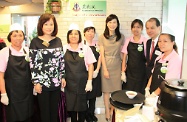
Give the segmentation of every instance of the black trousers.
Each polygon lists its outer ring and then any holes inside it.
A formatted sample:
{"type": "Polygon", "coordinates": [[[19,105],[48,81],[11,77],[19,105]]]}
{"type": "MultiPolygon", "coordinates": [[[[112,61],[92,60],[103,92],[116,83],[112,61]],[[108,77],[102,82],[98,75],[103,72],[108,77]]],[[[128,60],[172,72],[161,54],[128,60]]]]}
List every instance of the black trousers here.
{"type": "Polygon", "coordinates": [[[95,97],[91,99],[88,99],[87,103],[88,105],[87,113],[93,115],[95,111],[95,107],[96,97],[95,97]]]}
{"type": "Polygon", "coordinates": [[[28,120],[22,121],[5,121],[8,122],[33,122],[31,118],[26,119],[28,120]]]}
{"type": "Polygon", "coordinates": [[[15,121],[18,122],[34,122],[30,119],[32,118],[30,118],[24,121],[15,121]]]}
{"type": "Polygon", "coordinates": [[[73,111],[69,111],[70,116],[71,118],[71,122],[85,122],[85,120],[86,114],[85,116],[86,112],[86,111],[77,112],[73,111]],[[77,117],[78,115],[78,119],[77,117]]]}
{"type": "Polygon", "coordinates": [[[58,122],[58,105],[60,98],[60,88],[59,90],[51,91],[42,91],[42,93],[37,95],[38,96],[38,100],[40,111],[41,118],[41,122],[58,122]]]}
{"type": "MultiPolygon", "coordinates": [[[[2,103],[0,101],[0,122],[3,122],[3,113],[2,110],[3,112],[2,107],[2,103]]],[[[1,100],[1,96],[0,98],[1,100]]]]}
{"type": "MultiPolygon", "coordinates": [[[[1,103],[0,104],[0,122],[16,122],[14,121],[8,121],[6,118],[5,110],[5,106],[1,103]],[[3,109],[4,109],[4,110],[3,111],[3,109]]],[[[15,121],[18,122],[33,122],[31,118],[26,119],[28,120],[22,121],[15,121]]]]}

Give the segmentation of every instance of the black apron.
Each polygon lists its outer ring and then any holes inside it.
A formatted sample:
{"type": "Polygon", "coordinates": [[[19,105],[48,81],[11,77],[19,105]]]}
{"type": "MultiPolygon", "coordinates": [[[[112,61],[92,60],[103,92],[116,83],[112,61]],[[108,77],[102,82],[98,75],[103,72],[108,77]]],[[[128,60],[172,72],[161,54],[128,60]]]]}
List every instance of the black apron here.
{"type": "MultiPolygon", "coordinates": [[[[5,72],[5,85],[7,93],[9,100],[9,104],[10,105],[6,106],[6,114],[7,122],[12,121],[23,121],[27,119],[32,116],[33,112],[33,93],[32,95],[33,86],[31,80],[31,74],[29,66],[29,61],[28,63],[25,59],[25,56],[14,56],[11,54],[11,50],[9,50],[9,57],[7,65],[7,68],[5,72]]],[[[26,53],[24,49],[25,55],[26,53]]]]}
{"type": "MultiPolygon", "coordinates": [[[[101,88],[101,78],[100,69],[97,76],[97,77],[92,79],[92,82],[93,88],[91,92],[87,92],[87,99],[91,99],[96,97],[100,97],[102,95],[101,88]]],[[[96,47],[94,46],[90,46],[90,48],[91,48],[94,55],[97,61],[98,61],[100,55],[99,52],[96,51],[96,47]]],[[[97,67],[97,62],[93,63],[94,67],[94,72],[97,67]]]]}
{"type": "Polygon", "coordinates": [[[64,54],[65,65],[65,69],[66,75],[65,80],[66,78],[66,84],[65,91],[67,107],[67,111],[86,111],[87,107],[87,98],[86,100],[87,95],[85,89],[88,78],[88,72],[87,72],[84,60],[84,57],[80,57],[78,52],[74,52],[70,51],[67,48],[65,55],[64,54]]]}
{"type": "MultiPolygon", "coordinates": [[[[165,78],[165,74],[167,73],[162,73],[161,71],[161,67],[163,67],[163,64],[158,62],[158,61],[157,59],[155,66],[154,65],[154,70],[152,74],[152,80],[150,88],[150,93],[154,92],[159,86],[160,88],[160,86],[162,82],[163,80],[164,82],[163,78],[165,78]]],[[[165,62],[168,63],[168,61],[165,62]]],[[[167,66],[166,67],[167,69],[167,66]]]]}
{"type": "Polygon", "coordinates": [[[146,77],[146,64],[145,66],[146,61],[144,53],[144,48],[143,43],[141,44],[129,42],[127,49],[128,53],[127,67],[126,72],[127,81],[124,85],[123,83],[123,89],[127,90],[131,90],[142,93],[144,94],[144,90],[147,82],[146,77]]]}

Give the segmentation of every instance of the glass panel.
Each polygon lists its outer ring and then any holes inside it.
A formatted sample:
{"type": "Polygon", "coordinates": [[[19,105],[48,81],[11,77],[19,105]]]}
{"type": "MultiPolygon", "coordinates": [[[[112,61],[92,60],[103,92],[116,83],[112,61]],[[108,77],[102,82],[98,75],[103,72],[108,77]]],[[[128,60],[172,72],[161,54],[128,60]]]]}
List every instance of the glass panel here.
{"type": "Polygon", "coordinates": [[[24,46],[29,46],[31,39],[36,36],[37,32],[36,33],[37,29],[37,26],[38,20],[40,16],[41,15],[26,15],[16,14],[12,14],[12,24],[15,23],[19,23],[24,29],[25,37],[25,41],[24,46]]]}

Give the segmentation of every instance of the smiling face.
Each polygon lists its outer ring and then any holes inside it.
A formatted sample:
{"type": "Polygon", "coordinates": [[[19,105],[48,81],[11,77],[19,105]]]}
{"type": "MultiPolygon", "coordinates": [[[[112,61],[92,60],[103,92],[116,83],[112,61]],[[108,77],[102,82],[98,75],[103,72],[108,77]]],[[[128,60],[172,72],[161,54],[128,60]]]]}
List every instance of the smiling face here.
{"type": "Polygon", "coordinates": [[[134,36],[140,36],[142,32],[143,28],[139,23],[135,23],[131,29],[132,32],[134,36]]]}
{"type": "Polygon", "coordinates": [[[173,50],[174,42],[173,40],[172,42],[168,34],[161,34],[158,41],[158,46],[161,51],[167,54],[168,54],[173,50]]]}
{"type": "Polygon", "coordinates": [[[22,31],[20,30],[16,31],[13,31],[11,37],[10,35],[10,39],[12,47],[19,48],[23,47],[22,46],[22,44],[24,40],[24,35],[22,31]]]}
{"type": "Polygon", "coordinates": [[[77,30],[72,30],[70,34],[69,35],[69,42],[72,44],[78,44],[79,42],[79,34],[77,30]]]}
{"type": "Polygon", "coordinates": [[[148,21],[146,24],[146,31],[149,37],[153,39],[154,39],[159,35],[160,31],[161,27],[160,29],[160,26],[156,26],[156,22],[154,21],[148,21]]]}
{"type": "Polygon", "coordinates": [[[117,21],[116,19],[113,19],[107,23],[107,28],[108,26],[109,31],[114,32],[117,27],[118,26],[117,21]]]}
{"type": "Polygon", "coordinates": [[[45,36],[46,35],[51,35],[53,33],[54,29],[54,23],[52,19],[51,17],[51,19],[43,24],[43,26],[42,30],[45,36]]]}

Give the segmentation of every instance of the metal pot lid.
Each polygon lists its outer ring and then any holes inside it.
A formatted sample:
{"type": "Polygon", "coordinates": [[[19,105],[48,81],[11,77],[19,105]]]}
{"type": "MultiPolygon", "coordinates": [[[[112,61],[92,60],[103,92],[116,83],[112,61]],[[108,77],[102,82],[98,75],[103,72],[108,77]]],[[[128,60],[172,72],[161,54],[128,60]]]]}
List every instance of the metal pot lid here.
{"type": "Polygon", "coordinates": [[[170,80],[166,80],[165,84],[170,87],[181,90],[187,90],[187,80],[181,79],[168,79],[170,80]]]}

